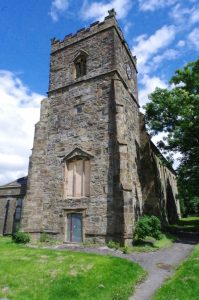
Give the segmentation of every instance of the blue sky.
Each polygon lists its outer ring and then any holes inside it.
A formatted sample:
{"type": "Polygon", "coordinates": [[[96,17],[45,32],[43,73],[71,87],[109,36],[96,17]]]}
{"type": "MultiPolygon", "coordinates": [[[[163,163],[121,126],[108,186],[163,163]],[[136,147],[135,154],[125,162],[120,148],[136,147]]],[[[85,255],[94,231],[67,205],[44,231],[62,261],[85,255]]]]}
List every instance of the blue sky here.
{"type": "Polygon", "coordinates": [[[28,158],[31,152],[35,124],[39,118],[40,100],[45,97],[48,89],[49,67],[50,39],[54,37],[61,39],[69,33],[74,33],[79,29],[87,26],[95,20],[103,20],[108,10],[114,7],[117,13],[117,18],[132,52],[137,56],[139,76],[138,75],[140,105],[146,103],[148,94],[154,90],[156,86],[163,87],[168,87],[168,81],[176,69],[182,67],[188,62],[197,59],[199,51],[199,3],[195,0],[108,0],[101,1],[81,0],[19,0],[2,0],[0,4],[0,36],[1,40],[0,55],[0,176],[0,184],[3,184],[23,175],[27,174],[28,158]]]}

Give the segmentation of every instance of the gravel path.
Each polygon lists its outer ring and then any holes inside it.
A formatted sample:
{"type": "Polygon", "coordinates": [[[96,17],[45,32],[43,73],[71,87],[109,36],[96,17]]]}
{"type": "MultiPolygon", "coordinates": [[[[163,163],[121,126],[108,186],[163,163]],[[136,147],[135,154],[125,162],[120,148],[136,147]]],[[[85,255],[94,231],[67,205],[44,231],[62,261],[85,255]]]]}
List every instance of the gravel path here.
{"type": "Polygon", "coordinates": [[[93,248],[88,248],[79,246],[61,245],[56,247],[56,249],[65,250],[71,250],[84,252],[89,253],[94,253],[104,255],[111,255],[127,259],[136,262],[142,266],[148,272],[148,276],[145,281],[141,282],[136,288],[135,292],[133,296],[128,299],[131,300],[150,300],[155,291],[160,287],[164,280],[170,276],[175,270],[175,267],[185,259],[189,255],[192,250],[194,246],[199,240],[198,238],[190,239],[185,238],[178,241],[179,242],[174,243],[172,247],[165,249],[152,252],[125,254],[124,254],[119,251],[112,250],[107,247],[93,248]]]}
{"type": "Polygon", "coordinates": [[[138,285],[133,296],[128,299],[131,300],[149,300],[156,290],[160,287],[164,280],[170,276],[175,271],[175,267],[187,257],[190,253],[194,246],[193,244],[188,244],[181,242],[177,243],[173,243],[175,244],[170,248],[150,253],[139,253],[135,255],[132,255],[132,258],[141,265],[144,269],[148,271],[148,276],[146,280],[138,285]]]}

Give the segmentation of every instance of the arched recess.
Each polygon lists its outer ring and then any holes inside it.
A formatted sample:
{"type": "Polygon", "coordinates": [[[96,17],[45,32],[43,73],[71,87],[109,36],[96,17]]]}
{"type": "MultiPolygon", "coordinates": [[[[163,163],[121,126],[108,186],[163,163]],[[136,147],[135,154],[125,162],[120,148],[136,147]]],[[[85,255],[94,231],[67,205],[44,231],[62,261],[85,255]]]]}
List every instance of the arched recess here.
{"type": "Polygon", "coordinates": [[[69,198],[73,197],[77,198],[88,197],[90,196],[90,160],[92,157],[91,155],[78,148],[76,148],[64,158],[65,168],[65,176],[64,184],[65,198],[69,198]]]}
{"type": "Polygon", "coordinates": [[[87,71],[87,60],[88,54],[84,50],[80,50],[76,56],[75,57],[73,62],[74,64],[74,79],[81,77],[85,75],[86,75],[87,71]]]}

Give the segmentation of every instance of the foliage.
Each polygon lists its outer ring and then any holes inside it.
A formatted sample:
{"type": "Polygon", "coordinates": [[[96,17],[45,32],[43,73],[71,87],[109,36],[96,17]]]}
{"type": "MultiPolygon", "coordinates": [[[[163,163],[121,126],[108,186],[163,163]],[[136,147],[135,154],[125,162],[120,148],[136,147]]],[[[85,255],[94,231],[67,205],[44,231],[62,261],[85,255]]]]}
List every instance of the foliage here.
{"type": "Polygon", "coordinates": [[[64,251],[26,247],[12,243],[9,238],[0,237],[0,299],[31,300],[35,299],[48,300],[62,300],[66,299],[75,300],[99,300],[103,299],[110,300],[127,300],[132,293],[136,283],[141,280],[146,273],[138,264],[120,258],[68,251],[64,251]]]}
{"type": "Polygon", "coordinates": [[[128,251],[129,253],[138,252],[149,252],[167,248],[171,247],[174,241],[175,241],[175,237],[170,234],[166,233],[167,234],[161,234],[161,239],[159,240],[157,240],[151,237],[146,237],[145,239],[141,240],[134,240],[133,245],[132,247],[128,247],[128,251]]]}
{"type": "Polygon", "coordinates": [[[28,233],[26,233],[18,231],[19,232],[17,232],[12,235],[12,239],[15,243],[22,244],[26,244],[30,242],[30,237],[28,233]]]}
{"type": "Polygon", "coordinates": [[[44,243],[49,241],[49,236],[46,232],[42,232],[44,233],[41,233],[40,238],[40,242],[44,243]]]}
{"type": "Polygon", "coordinates": [[[158,240],[155,241],[153,246],[158,249],[162,249],[171,247],[174,241],[175,241],[175,237],[170,234],[166,233],[168,234],[162,234],[161,238],[162,239],[158,240]]]}
{"type": "Polygon", "coordinates": [[[175,299],[185,300],[189,299],[196,300],[198,299],[199,291],[198,279],[199,277],[199,245],[197,245],[194,250],[191,256],[183,263],[178,268],[176,273],[158,290],[153,298],[153,300],[177,300],[175,299]]]}
{"type": "Polygon", "coordinates": [[[107,245],[108,247],[114,249],[118,250],[120,248],[120,244],[111,240],[110,240],[107,245]]]}
{"type": "Polygon", "coordinates": [[[129,254],[130,252],[130,250],[128,246],[124,246],[123,248],[122,246],[122,250],[123,254],[129,254]]]}
{"type": "Polygon", "coordinates": [[[149,96],[150,102],[145,105],[146,113],[146,122],[150,130],[153,135],[163,132],[166,134],[163,140],[159,142],[159,148],[163,150],[163,153],[166,153],[171,156],[175,153],[181,153],[180,165],[177,171],[178,173],[179,198],[184,202],[185,213],[198,213],[198,207],[199,187],[198,183],[199,179],[199,97],[199,59],[194,62],[188,64],[181,70],[177,70],[170,82],[172,84],[171,89],[162,89],[158,88],[149,96]]]}
{"type": "Polygon", "coordinates": [[[174,229],[174,232],[176,228],[177,232],[179,230],[185,232],[199,232],[199,217],[189,217],[187,218],[183,218],[179,220],[178,220],[177,224],[171,225],[169,227],[174,229]]]}
{"type": "Polygon", "coordinates": [[[199,196],[195,196],[190,200],[189,204],[190,203],[191,210],[190,211],[187,207],[187,210],[189,214],[193,212],[197,215],[199,215],[199,196]]]}
{"type": "Polygon", "coordinates": [[[150,216],[144,215],[146,216],[141,217],[137,223],[136,225],[135,232],[135,238],[139,240],[139,239],[143,239],[147,237],[153,237],[158,240],[161,239],[161,224],[159,219],[155,216],[150,216]]]}

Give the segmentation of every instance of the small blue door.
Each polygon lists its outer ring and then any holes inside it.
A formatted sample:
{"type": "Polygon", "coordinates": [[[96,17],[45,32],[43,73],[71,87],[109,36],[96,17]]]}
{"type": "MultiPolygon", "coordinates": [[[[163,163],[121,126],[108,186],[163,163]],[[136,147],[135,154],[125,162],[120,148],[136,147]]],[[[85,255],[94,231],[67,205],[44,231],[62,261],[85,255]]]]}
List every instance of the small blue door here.
{"type": "Polygon", "coordinates": [[[82,242],[82,214],[78,213],[72,213],[67,215],[67,241],[74,242],[82,242]]]}

